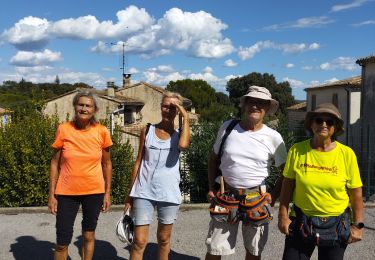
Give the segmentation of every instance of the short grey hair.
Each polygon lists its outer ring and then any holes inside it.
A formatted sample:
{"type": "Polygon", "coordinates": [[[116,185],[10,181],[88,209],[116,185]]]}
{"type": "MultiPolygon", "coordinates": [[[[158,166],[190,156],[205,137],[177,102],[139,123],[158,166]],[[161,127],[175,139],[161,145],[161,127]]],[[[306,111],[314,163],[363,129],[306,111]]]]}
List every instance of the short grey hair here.
{"type": "Polygon", "coordinates": [[[162,97],[162,101],[166,98],[175,98],[179,100],[179,105],[182,105],[183,101],[183,96],[182,98],[181,94],[174,92],[173,92],[168,91],[164,92],[162,97]]]}
{"type": "MultiPolygon", "coordinates": [[[[92,100],[94,105],[95,113],[99,111],[99,108],[97,104],[96,95],[87,90],[82,90],[84,91],[80,91],[74,96],[73,101],[72,103],[74,107],[77,105],[78,105],[79,99],[82,97],[86,97],[92,100]]],[[[98,122],[95,117],[96,116],[93,116],[90,121],[90,124],[94,124],[98,122]]],[[[75,121],[75,117],[74,116],[73,121],[75,121]]]]}

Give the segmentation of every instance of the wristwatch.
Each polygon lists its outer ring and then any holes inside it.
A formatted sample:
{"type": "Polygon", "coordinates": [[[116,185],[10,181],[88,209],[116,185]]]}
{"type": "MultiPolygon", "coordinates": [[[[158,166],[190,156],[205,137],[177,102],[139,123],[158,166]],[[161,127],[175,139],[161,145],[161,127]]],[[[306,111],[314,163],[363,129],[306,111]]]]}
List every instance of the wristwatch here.
{"type": "Polygon", "coordinates": [[[352,224],[352,225],[359,229],[363,229],[365,226],[363,222],[355,222],[353,223],[352,224]]]}

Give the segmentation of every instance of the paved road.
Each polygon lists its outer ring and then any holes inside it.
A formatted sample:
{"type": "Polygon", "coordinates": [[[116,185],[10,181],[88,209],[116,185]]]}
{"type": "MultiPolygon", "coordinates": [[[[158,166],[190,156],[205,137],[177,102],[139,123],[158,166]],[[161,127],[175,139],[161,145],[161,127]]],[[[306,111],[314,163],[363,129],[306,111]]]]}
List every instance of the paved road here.
{"type": "MultiPolygon", "coordinates": [[[[52,259],[54,240],[55,242],[55,231],[54,227],[55,219],[52,215],[45,213],[11,213],[4,214],[4,211],[0,211],[0,259],[5,260],[52,259]]],[[[180,212],[178,220],[175,225],[172,237],[172,250],[170,259],[187,260],[203,259],[206,251],[205,242],[205,237],[207,232],[209,217],[207,210],[203,208],[194,209],[187,207],[183,207],[180,212]]],[[[117,238],[114,232],[115,224],[121,213],[118,211],[112,211],[100,216],[97,232],[97,241],[94,259],[129,259],[129,248],[124,246],[117,238]]],[[[345,259],[375,260],[375,208],[367,208],[365,217],[368,227],[365,231],[365,236],[364,241],[350,245],[348,248],[345,259]]],[[[270,238],[263,254],[263,259],[280,259],[283,248],[283,237],[277,229],[275,219],[270,228],[270,238]]],[[[81,215],[79,214],[76,221],[73,239],[72,243],[69,248],[69,253],[71,260],[80,259],[79,250],[82,244],[82,240],[80,236],[80,221],[81,215]]],[[[155,253],[157,249],[156,238],[155,234],[156,230],[156,220],[151,226],[150,242],[146,249],[144,259],[155,259],[155,253]]],[[[245,252],[242,246],[242,239],[239,234],[236,254],[232,256],[224,257],[222,259],[244,259],[245,252]]],[[[317,259],[317,255],[315,251],[312,259],[317,259]]]]}

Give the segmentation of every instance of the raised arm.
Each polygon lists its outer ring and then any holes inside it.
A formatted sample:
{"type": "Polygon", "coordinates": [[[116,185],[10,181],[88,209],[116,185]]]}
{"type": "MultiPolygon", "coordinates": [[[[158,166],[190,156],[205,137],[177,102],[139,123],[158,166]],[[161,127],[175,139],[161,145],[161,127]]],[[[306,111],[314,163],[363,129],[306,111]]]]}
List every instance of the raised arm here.
{"type": "Polygon", "coordinates": [[[179,148],[180,150],[184,150],[188,148],[190,144],[190,133],[189,116],[187,112],[184,108],[184,107],[175,102],[176,103],[172,103],[175,105],[179,112],[179,116],[182,117],[182,125],[181,134],[179,142],[179,148]]]}

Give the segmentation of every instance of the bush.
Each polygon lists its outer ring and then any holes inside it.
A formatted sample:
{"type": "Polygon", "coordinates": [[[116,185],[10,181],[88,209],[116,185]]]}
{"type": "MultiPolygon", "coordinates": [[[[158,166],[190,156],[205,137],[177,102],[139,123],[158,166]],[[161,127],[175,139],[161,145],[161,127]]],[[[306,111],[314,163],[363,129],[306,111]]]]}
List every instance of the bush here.
{"type": "Polygon", "coordinates": [[[37,206],[46,205],[48,198],[49,174],[50,161],[52,156],[52,150],[50,146],[54,139],[57,122],[57,118],[46,118],[40,113],[34,111],[27,114],[23,114],[18,118],[12,117],[12,123],[6,125],[0,128],[0,207],[7,207],[30,206],[37,206]]]}
{"type": "MultiPolygon", "coordinates": [[[[18,111],[12,115],[18,115],[12,118],[12,122],[4,126],[0,126],[0,207],[44,206],[47,205],[49,189],[49,176],[50,162],[53,152],[50,145],[54,142],[55,133],[58,123],[57,117],[50,118],[45,116],[34,110],[28,111],[18,111]]],[[[131,167],[133,166],[133,151],[129,143],[120,144],[120,133],[116,130],[113,139],[114,144],[111,150],[113,168],[112,191],[112,202],[115,204],[123,203],[125,195],[127,194],[129,188],[131,167]]]]}
{"type": "Polygon", "coordinates": [[[133,149],[128,141],[125,143],[121,143],[121,133],[118,128],[116,128],[112,137],[113,145],[111,152],[112,165],[113,169],[112,186],[112,204],[123,204],[126,196],[128,194],[131,182],[131,174],[132,168],[134,164],[133,153],[133,149]]]}
{"type": "Polygon", "coordinates": [[[208,163],[208,157],[212,150],[216,138],[217,132],[220,126],[220,123],[214,123],[202,122],[201,124],[192,126],[191,143],[190,148],[186,152],[186,162],[189,167],[190,187],[190,200],[193,202],[206,202],[206,195],[208,191],[208,179],[207,175],[208,163]]]}

